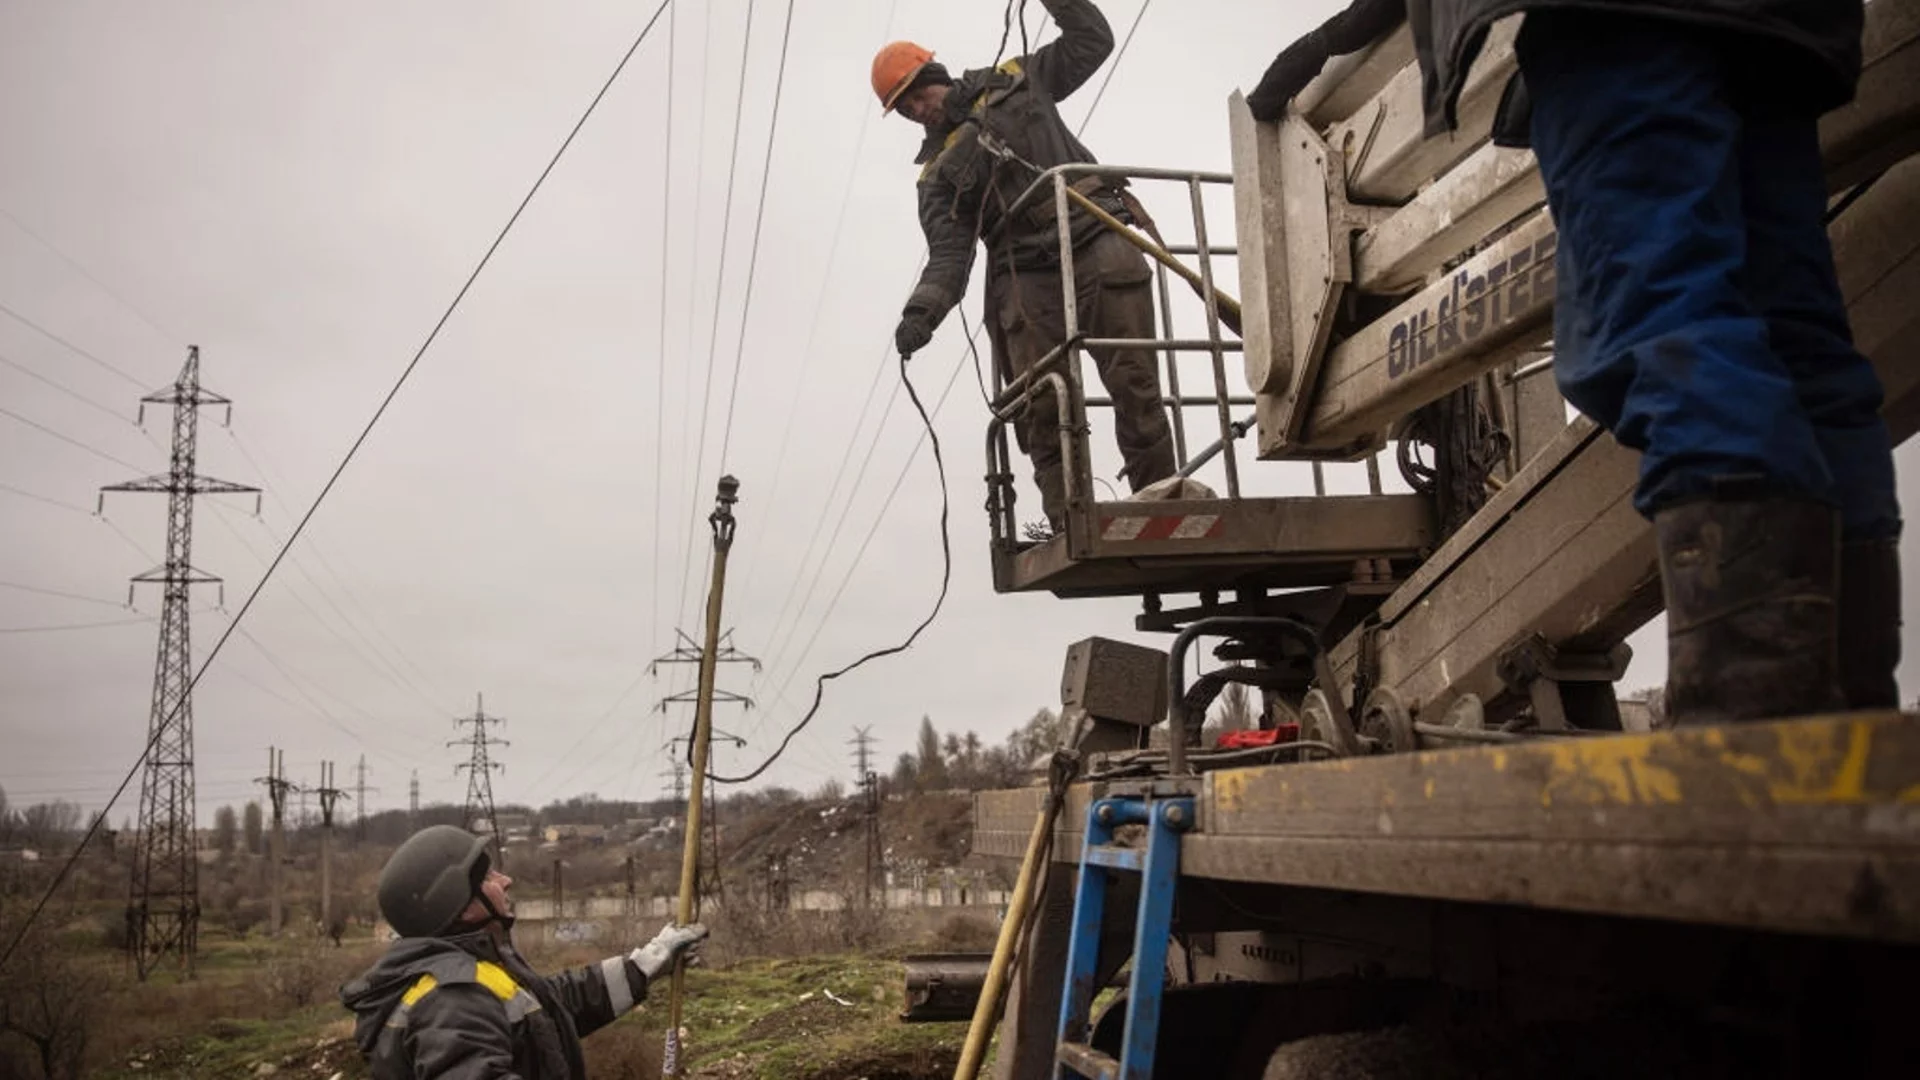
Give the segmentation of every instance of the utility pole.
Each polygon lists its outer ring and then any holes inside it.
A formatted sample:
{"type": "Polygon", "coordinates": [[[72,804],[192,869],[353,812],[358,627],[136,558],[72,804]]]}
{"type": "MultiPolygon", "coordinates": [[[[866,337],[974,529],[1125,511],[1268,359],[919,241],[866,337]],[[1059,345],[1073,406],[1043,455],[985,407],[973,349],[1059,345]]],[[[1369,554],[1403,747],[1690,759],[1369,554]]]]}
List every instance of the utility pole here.
{"type": "Polygon", "coordinates": [[[864,874],[862,882],[863,906],[871,908],[875,866],[880,860],[880,848],[878,826],[879,801],[876,774],[871,768],[871,748],[874,741],[870,727],[855,728],[853,743],[857,775],[857,786],[860,793],[864,823],[864,874]]]}
{"type": "Polygon", "coordinates": [[[283,893],[284,825],[287,796],[295,786],[285,779],[284,752],[270,746],[269,751],[269,768],[267,776],[255,781],[267,786],[272,813],[269,846],[270,909],[269,916],[270,933],[277,936],[283,928],[283,893]]]}
{"type": "Polygon", "coordinates": [[[378,792],[378,787],[370,788],[367,783],[368,768],[364,753],[359,757],[356,769],[355,801],[356,813],[356,838],[359,843],[364,843],[366,839],[366,827],[367,795],[369,791],[378,792]]]}
{"type": "Polygon", "coordinates": [[[625,914],[629,917],[638,916],[636,871],[635,858],[632,854],[628,854],[624,861],[625,889],[625,914]]]}
{"type": "Polygon", "coordinates": [[[564,917],[563,859],[557,855],[553,861],[553,892],[554,918],[558,920],[564,917]]]}
{"type": "Polygon", "coordinates": [[[190,591],[194,584],[218,583],[221,579],[193,568],[191,556],[194,498],[207,494],[259,492],[258,488],[200,476],[196,472],[198,409],[211,404],[231,407],[230,400],[200,387],[198,346],[189,346],[187,359],[173,385],[142,398],[139,415],[143,422],[146,403],[172,405],[172,437],[168,472],[103,488],[98,503],[103,512],[105,492],[164,493],[168,499],[165,563],[132,578],[133,586],[144,583],[161,585],[163,602],[143,766],[137,841],[127,912],[128,946],[142,981],[163,956],[174,952],[184,973],[194,974],[200,908],[197,889],[196,798],[191,693],[190,591]]]}
{"type": "Polygon", "coordinates": [[[790,906],[789,852],[782,847],[768,852],[765,858],[765,882],[768,910],[773,911],[787,910],[790,906]]]}
{"type": "Polygon", "coordinates": [[[409,786],[409,807],[408,830],[409,834],[417,830],[420,807],[420,786],[417,768],[411,771],[409,786]]]}
{"type": "Polygon", "coordinates": [[[331,936],[333,925],[331,899],[331,871],[334,830],[334,812],[337,801],[346,793],[334,785],[334,763],[322,761],[321,766],[321,783],[313,790],[319,799],[322,822],[321,853],[321,907],[320,918],[322,932],[331,936]]]}
{"type": "Polygon", "coordinates": [[[467,745],[470,749],[469,761],[455,765],[456,775],[465,770],[469,779],[464,818],[467,828],[472,829],[476,820],[483,820],[494,839],[500,865],[504,869],[506,858],[505,839],[500,830],[491,787],[491,773],[505,769],[503,763],[491,760],[490,747],[510,745],[506,740],[490,737],[487,730],[489,725],[505,724],[505,718],[485,715],[482,696],[476,693],[476,713],[470,717],[457,718],[454,722],[457,726],[472,725],[470,738],[448,742],[449,746],[467,745]]]}
{"type": "MultiPolygon", "coordinates": [[[[700,655],[698,692],[692,750],[691,777],[692,788],[687,803],[686,825],[676,921],[683,925],[693,922],[700,846],[699,831],[702,793],[708,769],[714,689],[727,563],[736,528],[731,506],[738,501],[739,482],[733,476],[723,476],[719,481],[715,508],[708,517],[713,537],[713,567],[706,614],[706,644],[700,655]]],[[[679,1040],[684,1001],[685,966],[683,954],[676,956],[672,972],[669,1017],[663,1067],[665,1077],[680,1078],[683,1068],[679,1040]]]]}

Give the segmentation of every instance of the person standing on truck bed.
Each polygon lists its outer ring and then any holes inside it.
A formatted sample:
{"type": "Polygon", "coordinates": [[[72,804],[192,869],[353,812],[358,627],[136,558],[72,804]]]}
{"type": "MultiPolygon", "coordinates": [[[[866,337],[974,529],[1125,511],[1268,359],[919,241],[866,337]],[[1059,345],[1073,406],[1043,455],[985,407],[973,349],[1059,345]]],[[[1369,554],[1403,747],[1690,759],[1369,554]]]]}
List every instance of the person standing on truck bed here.
{"type": "Polygon", "coordinates": [[[381,872],[377,893],[381,915],[401,936],[370,971],[341,988],[342,1003],[357,1015],[355,1037],[375,1080],[586,1080],[580,1038],[618,1019],[645,999],[651,981],[672,966],[676,955],[696,949],[708,931],[699,924],[666,927],[650,943],[627,954],[552,976],[537,975],[512,944],[513,904],[508,892],[512,879],[492,866],[486,838],[441,824],[418,831],[396,850],[381,872]]]}
{"type": "Polygon", "coordinates": [[[1516,46],[1520,74],[1502,99],[1494,140],[1534,148],[1559,234],[1554,369],[1564,398],[1643,455],[1634,506],[1654,522],[1669,623],[1668,711],[1680,723],[1719,722],[1850,708],[1896,708],[1900,648],[1899,511],[1880,380],[1853,344],[1826,231],[1827,202],[1816,120],[1852,98],[1861,68],[1862,0],[1361,0],[1279,56],[1249,101],[1257,118],[1274,120],[1329,56],[1357,50],[1409,17],[1422,75],[1428,135],[1451,131],[1464,78],[1494,19],[1525,11],[1516,46]]]}
{"type": "MultiPolygon", "coordinates": [[[[872,64],[872,85],[886,112],[896,112],[925,128],[918,193],[919,217],[929,246],[928,260],[894,335],[901,356],[917,353],[964,294],[979,240],[989,246],[984,319],[1003,375],[1012,380],[1067,341],[1056,204],[1046,192],[1011,217],[1006,210],[1047,168],[1095,160],[1063,121],[1055,106],[1086,82],[1111,53],[1115,41],[1105,17],[1089,0],[1041,0],[1061,30],[1058,39],[1020,58],[952,78],[927,49],[906,41],[882,47],[872,64]]],[[[1069,217],[1078,329],[1092,338],[1152,340],[1155,329],[1150,271],[1142,255],[1077,205],[1069,217]]],[[[1134,492],[1175,473],[1174,450],[1156,366],[1150,350],[1091,349],[1101,379],[1114,402],[1117,442],[1134,492]]],[[[1015,427],[1017,442],[1032,460],[1047,520],[1056,533],[1064,529],[1066,505],[1058,413],[1051,389],[1033,396],[1015,427]]],[[[1084,177],[1073,186],[1124,222],[1145,224],[1145,216],[1119,179],[1084,177]]]]}

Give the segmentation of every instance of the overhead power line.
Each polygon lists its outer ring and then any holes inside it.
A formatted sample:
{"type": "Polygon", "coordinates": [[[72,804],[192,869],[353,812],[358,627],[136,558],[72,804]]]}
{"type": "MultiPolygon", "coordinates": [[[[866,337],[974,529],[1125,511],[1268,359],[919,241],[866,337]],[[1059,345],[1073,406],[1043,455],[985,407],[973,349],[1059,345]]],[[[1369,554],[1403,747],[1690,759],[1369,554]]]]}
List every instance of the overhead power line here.
{"type": "Polygon", "coordinates": [[[794,0],[788,0],[781,44],[753,232],[750,244],[749,260],[739,325],[719,461],[723,473],[727,465],[745,343],[752,307],[753,291],[779,117],[793,18],[794,0]]]}
{"type": "Polygon", "coordinates": [[[664,530],[662,524],[662,491],[664,479],[664,442],[667,351],[667,315],[671,225],[673,125],[673,99],[677,45],[677,7],[669,0],[668,61],[666,75],[664,152],[661,156],[663,186],[660,229],[660,294],[657,325],[656,388],[651,569],[649,639],[649,654],[658,645],[661,542],[664,530]]]}
{"type": "Polygon", "coordinates": [[[146,472],[144,468],[65,434],[4,407],[0,405],[0,415],[4,415],[53,438],[95,456],[135,472],[146,472]]]}
{"type": "Polygon", "coordinates": [[[713,376],[722,293],[724,286],[741,129],[753,22],[756,0],[747,0],[745,28],[743,35],[728,168],[722,212],[722,222],[714,289],[706,371],[695,455],[695,469],[688,475],[694,489],[693,501],[689,511],[689,527],[680,601],[676,609],[676,622],[686,623],[686,596],[693,563],[693,537],[702,519],[698,512],[701,494],[697,482],[704,472],[705,444],[711,412],[713,376]]]}
{"type": "Polygon", "coordinates": [[[1108,68],[1107,72],[1080,124],[1076,129],[1076,138],[1083,135],[1130,46],[1146,12],[1152,0],[1143,0],[1133,20],[1127,33],[1108,68]]]}
{"type": "MultiPolygon", "coordinates": [[[[724,777],[708,772],[716,783],[747,783],[762,775],[778,761],[792,742],[812,721],[821,707],[826,684],[847,674],[871,661],[907,651],[938,616],[947,597],[952,565],[949,529],[949,508],[944,464],[937,432],[932,419],[908,376],[906,356],[900,359],[901,380],[925,427],[924,436],[931,442],[941,496],[940,537],[943,566],[938,595],[928,613],[900,643],[869,652],[842,667],[816,677],[813,700],[806,713],[788,730],[775,750],[758,767],[738,776],[724,777]]],[[[957,376],[961,365],[957,365],[940,399],[943,403],[957,376]]],[[[891,492],[887,500],[890,507],[892,496],[891,492]]]]}
{"type": "MultiPolygon", "coordinates": [[[[573,142],[665,11],[668,0],[662,1],[583,112],[452,299],[311,504],[190,681],[186,690],[188,698],[244,619],[294,543],[303,532],[440,333],[573,142]]],[[[0,958],[0,971],[11,958],[46,905],[64,882],[81,853],[98,832],[104,811],[92,824],[24,920],[0,958]]],[[[155,742],[150,738],[106,805],[110,809],[141,769],[155,742]]]]}
{"type": "Polygon", "coordinates": [[[8,484],[0,483],[0,490],[17,496],[91,517],[93,512],[82,506],[39,494],[8,484]]]}
{"type": "MultiPolygon", "coordinates": [[[[375,648],[384,657],[390,656],[400,662],[431,691],[440,692],[433,679],[386,630],[346,577],[336,568],[332,559],[321,546],[317,535],[310,535],[307,540],[306,549],[365,624],[384,645],[384,649],[375,648]]],[[[233,427],[229,425],[226,429],[235,447],[258,474],[269,480],[268,496],[289,521],[295,517],[295,510],[279,493],[278,488],[285,486],[280,478],[284,471],[269,467],[273,464],[263,449],[256,455],[233,427]]],[[[324,591],[311,574],[302,567],[302,572],[352,628],[355,624],[324,591]]],[[[258,519],[261,527],[276,544],[282,542],[277,532],[263,519],[258,519]]],[[[434,706],[434,712],[451,711],[437,702],[434,706]]],[[[451,700],[451,696],[440,693],[441,698],[451,700]]]]}
{"type": "Polygon", "coordinates": [[[177,337],[163,328],[140,308],[128,301],[80,263],[46,238],[31,228],[18,217],[4,208],[0,208],[0,216],[4,216],[21,232],[30,237],[151,329],[163,340],[170,344],[176,343],[177,337]]]}
{"type": "MultiPolygon", "coordinates": [[[[838,602],[840,596],[856,571],[867,547],[891,508],[894,498],[905,476],[907,468],[918,451],[917,443],[913,453],[909,455],[907,463],[903,467],[874,522],[847,572],[843,577],[814,631],[795,664],[796,671],[812,648],[812,644],[826,624],[838,602]]],[[[1102,84],[1082,121],[1078,130],[1084,131],[1099,106],[1107,87],[1111,82],[1119,68],[1152,0],[1144,0],[1136,15],[1125,39],[1117,52],[1102,84]]],[[[817,683],[815,700],[808,712],[796,726],[788,733],[787,740],[789,741],[806,726],[819,706],[820,696],[819,691],[823,689],[824,678],[817,683]]],[[[946,561],[950,573],[950,554],[944,550],[948,540],[945,527],[946,511],[946,495],[944,485],[944,469],[942,468],[943,527],[942,531],[943,557],[946,561]]],[[[885,420],[891,410],[892,400],[889,400],[887,408],[883,409],[881,421],[876,427],[873,436],[874,444],[880,439],[885,427],[885,420]]],[[[926,435],[934,437],[936,462],[940,461],[937,437],[933,431],[931,422],[922,408],[922,418],[926,423],[927,430],[926,435]]],[[[777,749],[776,753],[745,779],[749,779],[763,772],[777,760],[781,752],[777,749]]],[[[967,349],[969,353],[974,353],[977,360],[976,340],[979,332],[970,330],[967,334],[967,349]]],[[[858,493],[859,482],[857,480],[854,486],[849,492],[847,505],[842,514],[843,518],[850,511],[852,504],[858,493]]],[[[783,682],[780,690],[774,695],[776,699],[783,697],[786,686],[791,682],[792,674],[783,682]]],[[[951,390],[952,380],[958,376],[960,365],[956,365],[947,385],[947,390],[951,390]]],[[[815,573],[815,578],[824,567],[827,554],[823,551],[820,564],[815,573]]],[[[945,400],[947,391],[943,390],[942,397],[935,407],[935,416],[945,400]]],[[[1021,22],[1023,41],[1023,50],[1027,47],[1025,41],[1026,35],[1023,18],[1021,22]]],[[[803,555],[801,573],[805,573],[805,559],[803,555]]],[[[943,576],[942,598],[944,598],[945,588],[943,576]]],[[[1044,30],[1046,20],[1044,18],[1041,25],[1044,30]]],[[[787,743],[783,741],[782,746],[783,751],[787,743]]],[[[827,550],[833,549],[831,542],[827,550]]],[[[803,602],[802,611],[807,606],[803,602]]],[[[855,664],[864,662],[865,658],[855,664]]],[[[966,357],[962,356],[962,364],[966,357]]],[[[915,636],[920,632],[916,629],[915,636]]],[[[836,534],[839,529],[836,524],[836,534]]],[[[919,405],[916,397],[915,404],[919,405]]],[[[910,384],[908,388],[911,394],[910,384]]],[[[824,508],[822,520],[824,519],[824,508]]]]}
{"type": "Polygon", "coordinates": [[[66,591],[8,581],[0,581],[0,587],[26,592],[127,610],[128,605],[120,602],[66,591]]]}
{"type": "MultiPolygon", "coordinates": [[[[846,223],[856,187],[864,151],[876,112],[871,103],[860,97],[860,126],[854,149],[848,157],[847,173],[829,244],[821,264],[820,287],[816,294],[795,377],[795,387],[807,388],[818,335],[834,270],[837,265],[846,223]]],[[[794,428],[802,410],[797,407],[783,409],[784,419],[771,481],[767,486],[769,493],[766,515],[770,521],[777,515],[783,488],[781,481],[794,428]]],[[[741,594],[750,596],[759,564],[758,558],[744,558],[745,572],[741,594]]],[[[899,0],[894,0],[889,6],[886,23],[879,40],[891,40],[899,0]]],[[[767,530],[752,532],[747,541],[749,556],[759,550],[761,537],[767,530]]],[[[849,438],[856,439],[872,396],[871,389],[849,438]]],[[[884,356],[875,374],[874,387],[887,368],[884,356]]]]}
{"type": "MultiPolygon", "coordinates": [[[[936,463],[944,479],[944,467],[939,460],[939,450],[931,419],[926,419],[924,431],[906,457],[878,512],[831,596],[819,620],[794,660],[793,666],[774,695],[775,700],[784,699],[786,691],[800,671],[850,583],[857,572],[870,545],[887,516],[922,445],[932,438],[935,446],[936,463]]],[[[966,360],[964,353],[951,372],[932,410],[933,417],[939,415],[966,360]]],[[[943,520],[942,539],[944,560],[950,564],[950,554],[945,554],[949,536],[944,526],[946,495],[943,481],[942,490],[943,520]]],[[[970,350],[973,343],[970,336],[968,344],[970,350]]],[[[824,570],[824,558],[819,568],[824,570]]]]}
{"type": "Polygon", "coordinates": [[[25,316],[4,303],[0,303],[0,311],[45,337],[114,374],[131,384],[143,390],[149,389],[151,384],[132,375],[116,365],[76,345],[25,316]]]}
{"type": "MultiPolygon", "coordinates": [[[[355,658],[395,688],[416,695],[430,710],[441,711],[441,705],[403,672],[389,655],[371,639],[346,612],[303,562],[296,556],[288,561],[312,590],[331,610],[352,637],[352,641],[329,621],[304,597],[289,584],[284,590],[314,621],[355,658]]],[[[252,557],[264,564],[267,560],[226,518],[223,510],[214,517],[252,557]]],[[[262,520],[255,519],[261,529],[276,543],[281,542],[275,531],[262,520]]]]}
{"type": "Polygon", "coordinates": [[[132,424],[135,420],[98,401],[36,371],[4,355],[0,355],[0,364],[4,364],[53,389],[66,396],[125,423],[132,424]]]}
{"type": "Polygon", "coordinates": [[[143,616],[125,619],[91,623],[19,627],[0,627],[0,634],[27,634],[87,630],[134,625],[152,622],[151,618],[143,616]]]}

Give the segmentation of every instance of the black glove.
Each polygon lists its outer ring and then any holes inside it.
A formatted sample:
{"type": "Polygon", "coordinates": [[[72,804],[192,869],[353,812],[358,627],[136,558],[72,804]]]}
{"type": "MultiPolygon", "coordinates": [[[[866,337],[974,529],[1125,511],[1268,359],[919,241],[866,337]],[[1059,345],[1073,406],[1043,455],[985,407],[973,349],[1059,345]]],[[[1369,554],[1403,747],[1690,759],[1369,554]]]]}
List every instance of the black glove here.
{"type": "Polygon", "coordinates": [[[922,349],[931,341],[935,326],[925,313],[916,309],[910,309],[903,314],[895,333],[895,342],[897,350],[903,357],[912,356],[922,349]]]}

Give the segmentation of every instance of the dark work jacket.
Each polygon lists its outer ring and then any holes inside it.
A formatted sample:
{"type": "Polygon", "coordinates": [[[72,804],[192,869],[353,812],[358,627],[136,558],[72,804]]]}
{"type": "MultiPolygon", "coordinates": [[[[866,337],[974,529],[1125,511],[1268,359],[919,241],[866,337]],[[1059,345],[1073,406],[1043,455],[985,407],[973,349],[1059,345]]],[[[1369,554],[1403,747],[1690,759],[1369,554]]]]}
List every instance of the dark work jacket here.
{"type": "MultiPolygon", "coordinates": [[[[1455,127],[1457,98],[1493,21],[1516,13],[1553,8],[1577,9],[1661,19],[1741,34],[1769,48],[1786,66],[1773,69],[1773,82],[1791,89],[1800,104],[1822,112],[1846,103],[1852,98],[1862,65],[1863,0],[1359,0],[1279,55],[1248,101],[1258,119],[1277,120],[1288,102],[1318,72],[1327,57],[1355,51],[1406,19],[1410,21],[1423,79],[1423,102],[1428,136],[1441,134],[1455,127]]],[[[1509,104],[1523,97],[1510,87],[1509,104]]],[[[1502,122],[1511,125],[1511,112],[1502,122]]]]}
{"type": "MultiPolygon", "coordinates": [[[[1038,177],[1038,171],[1062,164],[1095,160],[1063,121],[1055,105],[1086,83],[1110,54],[1115,43],[1107,20],[1089,0],[1042,0],[1061,30],[1058,39],[997,69],[972,69],[956,80],[948,95],[944,121],[932,128],[915,161],[924,166],[918,185],[919,216],[929,246],[928,261],[906,307],[923,313],[936,325],[963,296],[979,239],[990,240],[990,273],[1058,266],[1059,242],[1052,195],[1048,193],[1008,220],[1005,211],[1038,177]]],[[[1076,249],[1100,228],[1094,219],[1076,206],[1069,219],[1076,249]]]]}
{"type": "Polygon", "coordinates": [[[613,1021],[645,997],[647,978],[624,955],[552,976],[537,975],[509,943],[499,943],[486,931],[441,938],[401,938],[370,971],[341,988],[341,1002],[356,1015],[355,1040],[368,1061],[373,1080],[585,1080],[586,1076],[580,1038],[613,1021]]]}

